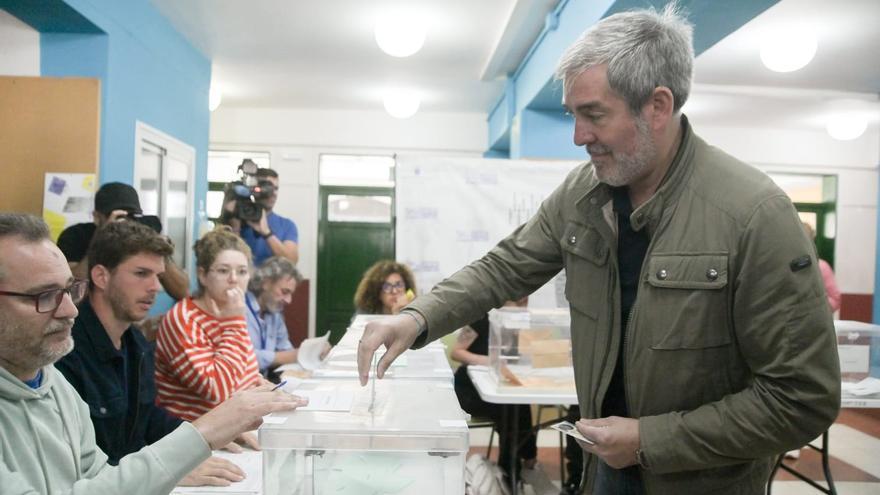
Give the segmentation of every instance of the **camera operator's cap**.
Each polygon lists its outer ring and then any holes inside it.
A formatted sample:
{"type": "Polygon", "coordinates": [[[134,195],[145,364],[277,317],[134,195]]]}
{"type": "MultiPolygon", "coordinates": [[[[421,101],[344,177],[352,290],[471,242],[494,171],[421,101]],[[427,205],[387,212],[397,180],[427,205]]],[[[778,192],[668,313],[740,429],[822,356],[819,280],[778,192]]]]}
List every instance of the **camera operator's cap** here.
{"type": "Polygon", "coordinates": [[[140,215],[142,212],[137,191],[130,185],[118,182],[110,182],[101,186],[95,195],[94,202],[95,210],[108,216],[113,210],[123,210],[140,215]]]}

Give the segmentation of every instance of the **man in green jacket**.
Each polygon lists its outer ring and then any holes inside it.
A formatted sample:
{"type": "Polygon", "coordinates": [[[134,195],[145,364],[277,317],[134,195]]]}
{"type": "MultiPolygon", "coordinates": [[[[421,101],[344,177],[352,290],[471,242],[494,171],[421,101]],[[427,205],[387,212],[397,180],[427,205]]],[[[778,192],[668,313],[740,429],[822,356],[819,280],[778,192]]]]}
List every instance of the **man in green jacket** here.
{"type": "Polygon", "coordinates": [[[212,449],[223,447],[241,433],[259,426],[263,416],[272,412],[292,409],[304,403],[296,397],[266,386],[236,394],[194,422],[185,422],[160,440],[122,458],[117,466],[108,465],[107,457],[97,445],[88,407],[52,364],[73,349],[71,331],[77,312],[75,305],[86,293],[89,282],[74,279],[63,254],[50,239],[47,224],[33,215],[0,213],[0,423],[3,433],[0,437],[0,490],[4,495],[63,494],[168,494],[180,479],[209,457],[212,449]]]}
{"type": "Polygon", "coordinates": [[[710,146],[695,135],[681,109],[689,94],[693,67],[692,28],[673,8],[661,12],[642,10],[608,16],[582,35],[563,55],[556,72],[563,85],[564,105],[574,117],[574,143],[585,146],[592,160],[576,168],[542,204],[537,214],[484,256],[412,302],[400,314],[368,324],[358,354],[361,383],[367,383],[372,353],[382,343],[389,349],[377,367],[380,379],[396,356],[409,347],[422,345],[471,321],[489,309],[533,292],[564,268],[571,315],[572,353],[581,415],[578,430],[596,445],[582,445],[586,454],[587,494],[762,494],[775,456],[817,437],[836,419],[840,403],[840,378],[835,335],[813,249],[787,196],[764,174],[710,146]]]}

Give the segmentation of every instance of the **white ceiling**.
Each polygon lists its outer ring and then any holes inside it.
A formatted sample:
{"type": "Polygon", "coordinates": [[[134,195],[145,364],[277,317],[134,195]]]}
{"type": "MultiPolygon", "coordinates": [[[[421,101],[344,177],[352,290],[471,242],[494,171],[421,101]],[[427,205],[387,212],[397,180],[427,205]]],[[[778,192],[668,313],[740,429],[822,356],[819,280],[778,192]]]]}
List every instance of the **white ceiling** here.
{"type": "MultiPolygon", "coordinates": [[[[272,0],[151,0],[173,25],[213,61],[214,78],[224,88],[223,106],[244,107],[355,109],[381,109],[383,91],[391,86],[418,90],[423,96],[421,111],[458,111],[487,112],[503,89],[503,75],[515,67],[542,27],[544,14],[555,6],[556,0],[322,0],[308,1],[272,0]],[[394,7],[417,8],[430,21],[424,49],[412,57],[397,59],[381,53],[373,38],[373,24],[378,14],[394,7]]],[[[821,128],[822,115],[836,97],[876,100],[880,89],[880,21],[880,0],[783,0],[697,57],[695,94],[685,111],[723,125],[750,125],[756,122],[821,128]],[[758,54],[763,33],[793,22],[813,25],[820,39],[816,58],[806,68],[787,74],[774,73],[763,67],[758,54]]]]}
{"type": "MultiPolygon", "coordinates": [[[[235,0],[153,0],[154,5],[197,47],[213,60],[214,79],[223,86],[223,105],[241,107],[278,107],[356,109],[382,109],[382,93],[389,87],[411,88],[422,93],[422,111],[486,111],[502,91],[503,81],[481,81],[481,76],[517,0],[423,0],[406,2],[386,0],[330,0],[308,1],[274,0],[245,1],[235,0]],[[415,8],[429,21],[427,39],[421,51],[408,58],[394,58],[381,52],[374,40],[373,28],[377,15],[394,7],[415,8]]],[[[538,28],[544,21],[538,16],[538,28]]]]}
{"type": "Polygon", "coordinates": [[[782,0],[698,56],[695,66],[695,86],[685,110],[691,116],[723,125],[824,129],[826,115],[841,108],[840,99],[855,100],[850,102],[872,113],[874,127],[880,115],[877,99],[880,92],[880,31],[880,0],[782,0]],[[791,25],[808,26],[815,30],[819,47],[814,58],[805,68],[789,73],[776,73],[763,66],[759,55],[762,41],[766,34],[791,25]]]}

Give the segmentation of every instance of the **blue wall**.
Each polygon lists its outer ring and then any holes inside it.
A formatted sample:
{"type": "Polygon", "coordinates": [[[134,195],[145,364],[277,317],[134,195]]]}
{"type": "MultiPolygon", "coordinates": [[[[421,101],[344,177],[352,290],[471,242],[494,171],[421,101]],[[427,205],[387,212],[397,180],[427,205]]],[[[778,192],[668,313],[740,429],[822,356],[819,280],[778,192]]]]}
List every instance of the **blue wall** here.
{"type": "MultiPolygon", "coordinates": [[[[210,118],[208,99],[211,76],[211,61],[196,49],[146,0],[1,0],[0,6],[41,33],[41,75],[52,77],[93,77],[101,80],[100,183],[116,181],[132,183],[134,169],[136,121],[140,121],[191,146],[196,149],[195,206],[207,195],[207,158],[210,118]]],[[[196,218],[195,210],[190,212],[191,218],[196,218]]]]}
{"type": "MultiPolygon", "coordinates": [[[[552,78],[558,60],[566,48],[580,36],[582,32],[602,18],[621,11],[652,6],[661,8],[671,0],[560,0],[553,12],[547,15],[544,28],[520,65],[511,75],[499,102],[489,110],[489,136],[487,149],[491,150],[491,156],[563,158],[586,158],[585,151],[574,146],[571,136],[572,130],[570,119],[565,119],[561,104],[561,86],[552,78]],[[508,141],[499,140],[499,136],[508,136],[508,141]]],[[[716,0],[678,0],[678,4],[684,9],[694,26],[694,48],[698,55],[777,2],[779,0],[741,0],[720,6],[716,0]]]]}

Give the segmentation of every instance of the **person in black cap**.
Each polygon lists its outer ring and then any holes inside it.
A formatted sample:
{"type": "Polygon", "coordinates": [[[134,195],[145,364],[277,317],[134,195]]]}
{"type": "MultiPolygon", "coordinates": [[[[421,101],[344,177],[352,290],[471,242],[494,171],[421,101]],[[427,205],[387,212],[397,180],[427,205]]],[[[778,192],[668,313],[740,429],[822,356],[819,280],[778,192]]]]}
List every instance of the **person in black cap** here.
{"type": "MultiPolygon", "coordinates": [[[[94,201],[93,222],[75,224],[63,230],[58,238],[57,245],[65,256],[76,279],[88,280],[88,269],[86,255],[89,245],[96,230],[107,223],[141,216],[143,212],[141,208],[137,191],[130,185],[118,182],[110,182],[101,186],[95,195],[94,201]]],[[[169,257],[165,260],[166,270],[160,280],[165,291],[177,301],[185,297],[189,294],[189,278],[169,257]]],[[[141,221],[159,232],[162,225],[153,217],[154,221],[141,221]]],[[[151,217],[140,217],[146,219],[151,217]]]]}

